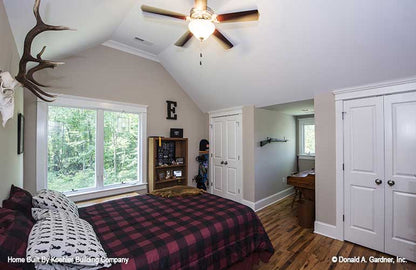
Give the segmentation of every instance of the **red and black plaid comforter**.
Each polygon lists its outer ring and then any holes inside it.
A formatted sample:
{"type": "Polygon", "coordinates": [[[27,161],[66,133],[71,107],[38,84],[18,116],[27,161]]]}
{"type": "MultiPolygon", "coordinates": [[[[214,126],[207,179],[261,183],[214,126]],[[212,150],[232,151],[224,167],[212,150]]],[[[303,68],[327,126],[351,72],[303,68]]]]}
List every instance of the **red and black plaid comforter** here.
{"type": "Polygon", "coordinates": [[[204,194],[199,196],[167,199],[149,195],[144,195],[121,199],[91,206],[80,209],[80,217],[88,221],[94,228],[101,242],[109,257],[130,258],[129,264],[114,264],[110,269],[216,269],[224,269],[244,259],[253,255],[267,262],[274,250],[269,238],[256,214],[249,208],[241,204],[210,194],[204,194]]]}

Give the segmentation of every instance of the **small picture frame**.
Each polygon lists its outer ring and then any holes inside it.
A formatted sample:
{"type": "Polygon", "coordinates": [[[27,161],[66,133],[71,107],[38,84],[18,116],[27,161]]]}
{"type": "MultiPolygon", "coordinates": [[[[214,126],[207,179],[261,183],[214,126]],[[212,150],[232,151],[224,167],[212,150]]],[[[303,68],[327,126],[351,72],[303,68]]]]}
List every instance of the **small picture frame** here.
{"type": "Polygon", "coordinates": [[[18,130],[17,147],[17,152],[19,155],[24,153],[24,117],[22,113],[19,113],[18,116],[18,125],[17,123],[18,130]]]}
{"type": "Polygon", "coordinates": [[[158,175],[159,176],[159,180],[166,180],[166,175],[164,171],[160,171],[158,175]]]}
{"type": "Polygon", "coordinates": [[[176,163],[176,164],[181,165],[185,164],[184,163],[184,158],[182,157],[178,157],[175,159],[176,163]]]}
{"type": "Polygon", "coordinates": [[[170,137],[173,138],[183,138],[183,129],[175,128],[171,128],[170,131],[170,137]]]}
{"type": "Polygon", "coordinates": [[[173,173],[176,178],[181,178],[182,176],[182,170],[174,170],[173,173]]]}

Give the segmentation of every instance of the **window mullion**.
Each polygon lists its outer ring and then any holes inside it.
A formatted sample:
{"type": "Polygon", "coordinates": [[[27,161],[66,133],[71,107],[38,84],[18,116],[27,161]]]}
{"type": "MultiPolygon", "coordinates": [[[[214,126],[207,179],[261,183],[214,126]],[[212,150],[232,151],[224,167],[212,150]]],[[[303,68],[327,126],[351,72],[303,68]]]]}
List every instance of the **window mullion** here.
{"type": "Polygon", "coordinates": [[[102,110],[97,110],[97,117],[96,144],[96,184],[97,188],[103,188],[104,186],[104,111],[102,110]]]}

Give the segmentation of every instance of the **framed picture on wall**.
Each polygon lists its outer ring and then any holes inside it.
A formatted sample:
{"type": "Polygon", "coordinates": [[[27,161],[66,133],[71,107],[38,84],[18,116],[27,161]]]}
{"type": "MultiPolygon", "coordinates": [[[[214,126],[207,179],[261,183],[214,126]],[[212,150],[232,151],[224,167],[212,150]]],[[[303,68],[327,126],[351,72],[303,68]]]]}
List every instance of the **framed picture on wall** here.
{"type": "Polygon", "coordinates": [[[17,127],[18,127],[17,151],[18,154],[22,154],[24,151],[24,118],[23,114],[19,113],[18,116],[18,123],[17,127]]]}

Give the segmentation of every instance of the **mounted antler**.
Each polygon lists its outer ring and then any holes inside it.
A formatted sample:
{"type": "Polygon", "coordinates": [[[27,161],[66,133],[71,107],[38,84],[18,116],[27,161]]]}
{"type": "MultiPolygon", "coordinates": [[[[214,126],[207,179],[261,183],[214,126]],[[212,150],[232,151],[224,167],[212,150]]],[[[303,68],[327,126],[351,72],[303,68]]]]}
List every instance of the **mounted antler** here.
{"type": "Polygon", "coordinates": [[[30,91],[39,98],[47,102],[52,102],[55,96],[44,91],[39,87],[48,87],[42,84],[41,84],[34,79],[33,74],[38,71],[47,68],[54,68],[59,65],[64,64],[63,62],[57,62],[45,60],[42,59],[42,56],[46,48],[46,46],[37,54],[36,58],[31,55],[31,49],[33,41],[36,36],[46,31],[54,31],[71,30],[70,28],[61,26],[55,26],[49,25],[43,22],[39,12],[40,0],[35,0],[33,11],[37,22],[35,26],[28,32],[24,41],[24,49],[23,54],[19,63],[19,70],[18,75],[14,78],[22,84],[22,86],[30,91]],[[37,65],[27,71],[27,66],[28,62],[33,62],[38,63],[37,65]]]}

